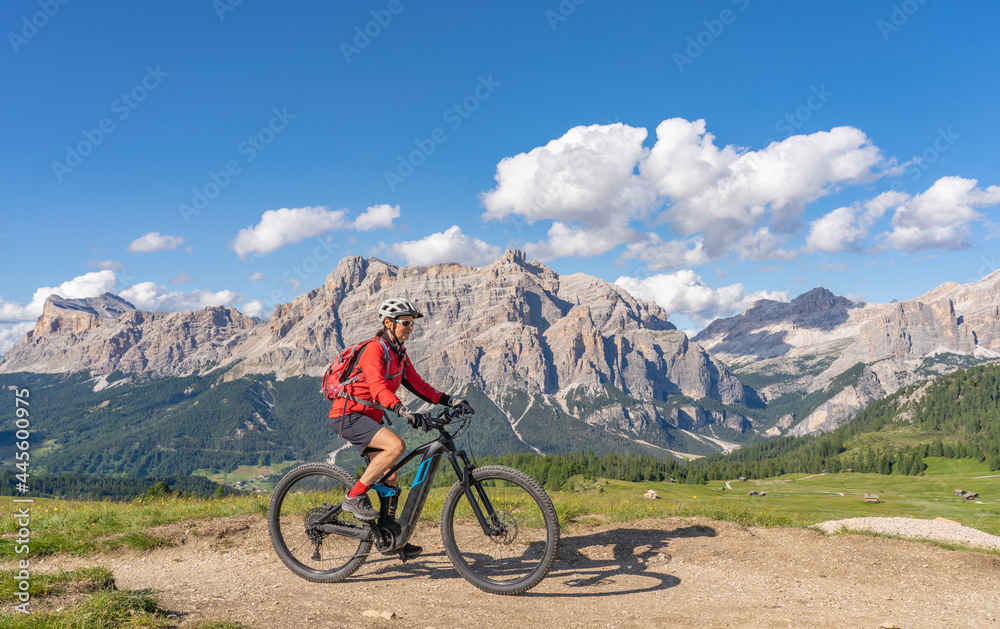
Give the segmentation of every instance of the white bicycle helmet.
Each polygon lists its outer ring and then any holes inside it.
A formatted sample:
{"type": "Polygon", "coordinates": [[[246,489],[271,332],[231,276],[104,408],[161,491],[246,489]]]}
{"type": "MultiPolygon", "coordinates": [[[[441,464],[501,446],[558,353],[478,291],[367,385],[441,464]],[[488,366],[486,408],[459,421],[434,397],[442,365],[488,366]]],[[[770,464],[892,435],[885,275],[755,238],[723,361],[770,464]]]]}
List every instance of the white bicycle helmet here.
{"type": "Polygon", "coordinates": [[[395,319],[401,316],[410,315],[415,319],[423,317],[423,314],[419,312],[412,302],[404,298],[392,298],[384,300],[378,310],[378,318],[380,322],[387,318],[395,319]]]}

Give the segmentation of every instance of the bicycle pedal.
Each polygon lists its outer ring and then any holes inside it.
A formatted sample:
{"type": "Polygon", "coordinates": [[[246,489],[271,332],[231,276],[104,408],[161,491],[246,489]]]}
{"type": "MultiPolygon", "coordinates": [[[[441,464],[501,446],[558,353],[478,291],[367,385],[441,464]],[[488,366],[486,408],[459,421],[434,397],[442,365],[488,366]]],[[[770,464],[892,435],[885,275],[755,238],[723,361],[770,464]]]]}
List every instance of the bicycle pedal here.
{"type": "Polygon", "coordinates": [[[413,544],[407,543],[404,547],[394,552],[397,552],[402,563],[404,563],[408,560],[416,557],[423,552],[423,548],[413,544]]]}

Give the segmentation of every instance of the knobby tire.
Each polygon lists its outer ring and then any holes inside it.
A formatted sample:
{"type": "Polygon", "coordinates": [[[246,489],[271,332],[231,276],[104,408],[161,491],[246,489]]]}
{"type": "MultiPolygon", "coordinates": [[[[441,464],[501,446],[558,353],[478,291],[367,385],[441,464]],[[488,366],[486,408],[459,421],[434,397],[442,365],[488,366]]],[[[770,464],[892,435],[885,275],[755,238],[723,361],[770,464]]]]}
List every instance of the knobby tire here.
{"type": "MultiPolygon", "coordinates": [[[[305,463],[291,470],[277,485],[272,495],[267,516],[270,538],[277,555],[293,573],[311,582],[330,583],[340,581],[355,573],[366,560],[372,545],[371,540],[361,540],[335,534],[322,535],[317,549],[314,531],[312,540],[307,532],[308,524],[331,506],[338,505],[356,482],[353,476],[338,466],[322,463],[305,463]],[[319,553],[319,559],[315,559],[315,553],[319,553]]],[[[341,513],[331,520],[345,525],[364,526],[349,513],[341,513]]]]}
{"type": "Polygon", "coordinates": [[[483,513],[497,527],[492,535],[485,533],[473,511],[461,482],[454,484],[443,502],[441,532],[445,549],[456,570],[473,585],[489,593],[510,595],[522,593],[538,584],[548,573],[555,559],[560,534],[557,514],[547,494],[533,479],[518,470],[502,466],[485,466],[474,470],[472,492],[477,502],[483,506],[476,489],[476,484],[481,485],[494,509],[493,517],[483,513]]]}

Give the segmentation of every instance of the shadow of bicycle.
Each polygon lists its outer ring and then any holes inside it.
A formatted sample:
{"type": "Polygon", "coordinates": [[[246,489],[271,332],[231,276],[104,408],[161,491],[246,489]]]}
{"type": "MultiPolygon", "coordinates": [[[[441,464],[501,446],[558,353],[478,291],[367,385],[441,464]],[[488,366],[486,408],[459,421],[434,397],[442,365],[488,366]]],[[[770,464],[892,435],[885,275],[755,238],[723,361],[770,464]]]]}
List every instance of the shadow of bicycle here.
{"type": "MultiPolygon", "coordinates": [[[[523,596],[550,597],[576,597],[617,596],[662,590],[679,585],[680,579],[664,571],[672,559],[668,551],[672,539],[716,536],[716,530],[707,526],[688,526],[670,530],[624,528],[564,537],[560,541],[557,557],[549,574],[538,590],[552,590],[544,585],[558,582],[557,591],[529,591],[523,596]]],[[[443,551],[427,554],[403,564],[389,558],[372,561],[373,572],[360,577],[365,580],[383,581],[419,577],[435,580],[460,578],[443,551]]]]}

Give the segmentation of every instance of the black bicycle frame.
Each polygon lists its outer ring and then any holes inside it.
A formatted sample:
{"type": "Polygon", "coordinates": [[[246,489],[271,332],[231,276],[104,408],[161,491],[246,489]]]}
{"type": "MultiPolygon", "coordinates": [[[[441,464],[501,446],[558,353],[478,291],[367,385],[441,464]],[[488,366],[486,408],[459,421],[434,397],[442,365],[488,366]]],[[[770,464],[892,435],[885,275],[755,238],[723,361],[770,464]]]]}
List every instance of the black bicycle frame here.
{"type": "MultiPolygon", "coordinates": [[[[384,485],[385,479],[393,475],[419,455],[423,455],[403,508],[397,519],[400,529],[399,535],[394,539],[391,548],[386,548],[384,552],[401,549],[406,544],[414,531],[432,487],[442,455],[446,454],[462,486],[473,511],[486,535],[501,535],[503,531],[496,521],[492,504],[481,485],[475,484],[473,493],[472,470],[476,468],[470,462],[465,452],[457,449],[450,434],[443,430],[438,438],[416,448],[381,476],[372,487],[379,495],[380,504],[399,489],[384,485]]],[[[363,539],[374,539],[380,547],[387,543],[383,532],[373,520],[365,527],[335,523],[320,524],[316,527],[327,532],[363,539]]],[[[338,513],[341,507],[337,504],[328,515],[338,513]]],[[[322,522],[329,516],[324,516],[318,520],[322,522]]]]}

